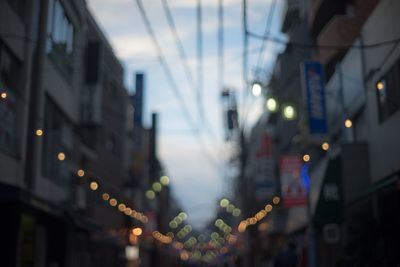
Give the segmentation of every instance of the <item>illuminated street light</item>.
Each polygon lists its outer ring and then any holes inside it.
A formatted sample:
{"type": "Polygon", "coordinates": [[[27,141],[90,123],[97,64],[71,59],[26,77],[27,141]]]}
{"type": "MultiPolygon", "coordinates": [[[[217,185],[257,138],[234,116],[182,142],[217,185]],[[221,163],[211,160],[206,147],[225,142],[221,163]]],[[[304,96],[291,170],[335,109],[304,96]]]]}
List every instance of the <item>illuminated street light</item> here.
{"type": "Polygon", "coordinates": [[[330,143],[324,142],[321,146],[324,151],[330,150],[329,149],[330,145],[328,144],[330,143]]]}
{"type": "Polygon", "coordinates": [[[258,83],[254,83],[252,86],[252,94],[255,96],[260,96],[262,91],[262,86],[258,83]]]}
{"type": "Polygon", "coordinates": [[[0,96],[2,99],[6,99],[7,97],[7,93],[6,92],[2,92],[0,96]]]}
{"type": "Polygon", "coordinates": [[[66,157],[65,154],[66,153],[60,152],[59,152],[57,156],[58,160],[63,161],[64,161],[66,157]]]}
{"type": "Polygon", "coordinates": [[[140,236],[142,233],[142,229],[139,227],[135,227],[137,228],[132,229],[132,233],[136,236],[140,236]]]}
{"type": "Polygon", "coordinates": [[[347,128],[351,128],[352,126],[352,121],[350,119],[346,119],[345,122],[345,127],[347,128]]]}
{"type": "Polygon", "coordinates": [[[98,183],[94,181],[90,183],[90,189],[94,191],[98,189],[98,183]]]}
{"type": "Polygon", "coordinates": [[[35,132],[36,135],[38,136],[42,136],[43,134],[43,130],[41,129],[37,129],[35,132]]]}
{"type": "Polygon", "coordinates": [[[303,154],[303,161],[305,162],[309,162],[310,160],[311,159],[309,154],[305,154],[304,156],[303,154]]]}
{"type": "Polygon", "coordinates": [[[378,90],[382,90],[385,89],[385,83],[383,81],[379,81],[376,85],[376,87],[378,90]]]}
{"type": "Polygon", "coordinates": [[[85,174],[84,170],[80,169],[77,171],[77,175],[80,177],[83,177],[85,174]]]}
{"type": "Polygon", "coordinates": [[[267,110],[273,113],[277,111],[278,109],[278,104],[276,99],[272,97],[271,97],[269,98],[268,98],[266,102],[266,106],[267,110]]]}
{"type": "Polygon", "coordinates": [[[285,105],[283,109],[283,118],[286,120],[294,120],[296,118],[297,114],[295,108],[291,105],[285,105]]]}

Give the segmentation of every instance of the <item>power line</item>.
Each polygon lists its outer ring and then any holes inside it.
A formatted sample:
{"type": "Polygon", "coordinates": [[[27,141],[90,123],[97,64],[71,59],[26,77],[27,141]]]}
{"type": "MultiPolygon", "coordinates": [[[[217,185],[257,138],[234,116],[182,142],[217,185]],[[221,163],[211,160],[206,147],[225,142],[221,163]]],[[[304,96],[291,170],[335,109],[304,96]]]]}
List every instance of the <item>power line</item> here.
{"type": "Polygon", "coordinates": [[[196,124],[192,118],[177,84],[174,79],[172,73],[168,64],[162,52],[161,46],[159,44],[154,31],[148,18],[145,10],[141,1],[142,0],[135,0],[136,3],[142,17],[143,21],[150,36],[155,46],[158,60],[159,60],[163,70],[172,89],[176,98],[177,98],[180,104],[185,117],[188,123],[195,131],[195,135],[199,137],[199,141],[201,142],[200,147],[203,149],[201,150],[206,157],[213,166],[218,166],[218,162],[206,151],[204,150],[204,146],[203,140],[199,134],[198,128],[196,124]]]}
{"type": "Polygon", "coordinates": [[[400,38],[393,39],[375,43],[362,45],[322,45],[314,44],[300,43],[288,41],[283,40],[277,37],[268,35],[267,36],[258,34],[248,31],[247,30],[247,35],[254,38],[259,39],[267,40],[278,44],[287,45],[291,47],[307,49],[312,49],[333,50],[337,50],[360,49],[368,49],[375,48],[388,45],[399,42],[400,38]]]}
{"type": "MultiPolygon", "coordinates": [[[[194,86],[196,84],[193,76],[190,70],[187,56],[181,41],[179,37],[173,17],[169,7],[168,4],[167,0],[162,0],[163,8],[165,12],[167,20],[168,23],[173,35],[176,44],[178,49],[180,58],[182,62],[184,68],[185,74],[189,83],[190,84],[194,86]]],[[[193,89],[197,90],[196,88],[193,89]]],[[[196,95],[193,96],[196,97],[196,95]]]]}
{"type": "MultiPolygon", "coordinates": [[[[192,74],[190,70],[189,66],[187,62],[187,58],[186,53],[178,34],[177,31],[173,16],[169,7],[167,0],[162,0],[164,10],[166,14],[167,20],[170,28],[173,34],[175,42],[178,48],[181,61],[182,61],[185,72],[185,73],[190,84],[194,87],[194,91],[198,92],[194,95],[197,100],[199,100],[198,95],[199,85],[197,88],[192,74]]],[[[217,140],[217,138],[213,130],[211,125],[207,119],[207,118],[204,114],[203,118],[205,123],[204,126],[206,126],[209,131],[213,137],[217,140]]],[[[202,103],[198,102],[199,108],[199,112],[202,107],[202,103]]],[[[202,41],[199,42],[202,44],[202,41]]],[[[198,32],[201,32],[201,28],[200,31],[198,32]]],[[[202,77],[202,72],[201,75],[202,77]]]]}
{"type": "Polygon", "coordinates": [[[170,84],[172,89],[175,96],[178,100],[181,106],[184,115],[187,121],[193,128],[197,130],[196,124],[192,118],[181,93],[177,84],[168,65],[162,52],[161,46],[159,44],[154,31],[149,20],[142,4],[141,0],[136,0],[137,7],[138,7],[144,23],[156,49],[158,59],[166,76],[168,81],[170,84]]]}
{"type": "Polygon", "coordinates": [[[197,18],[197,57],[198,63],[197,61],[198,87],[197,98],[198,102],[198,106],[200,118],[202,120],[204,120],[203,101],[203,50],[202,29],[202,13],[201,0],[197,0],[197,6],[196,10],[197,18]]]}

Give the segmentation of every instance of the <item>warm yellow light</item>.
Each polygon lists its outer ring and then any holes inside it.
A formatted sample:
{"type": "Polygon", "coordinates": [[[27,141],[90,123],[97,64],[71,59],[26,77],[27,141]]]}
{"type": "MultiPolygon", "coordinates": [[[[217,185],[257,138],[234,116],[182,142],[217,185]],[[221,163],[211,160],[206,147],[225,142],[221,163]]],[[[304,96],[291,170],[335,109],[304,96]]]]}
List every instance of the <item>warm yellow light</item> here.
{"type": "Polygon", "coordinates": [[[152,184],[152,189],[156,192],[160,192],[162,190],[162,186],[161,183],[157,182],[156,182],[152,184]]]}
{"type": "Polygon", "coordinates": [[[142,229],[139,227],[135,227],[137,228],[132,229],[132,233],[136,236],[140,236],[142,233],[142,229]]]}
{"type": "Polygon", "coordinates": [[[244,221],[243,221],[239,224],[238,229],[238,230],[241,234],[242,233],[246,230],[247,226],[247,223],[244,221]]]}
{"type": "Polygon", "coordinates": [[[43,130],[39,129],[38,128],[35,132],[37,136],[42,136],[43,134],[43,130]]]}
{"type": "Polygon", "coordinates": [[[276,205],[280,203],[280,198],[277,196],[276,195],[273,199],[273,203],[276,205]]]}
{"type": "Polygon", "coordinates": [[[147,190],[145,194],[148,199],[151,200],[155,198],[155,192],[152,190],[147,190]]]}
{"type": "Polygon", "coordinates": [[[384,82],[380,81],[376,84],[376,88],[379,90],[383,90],[385,87],[385,86],[384,82]]]}
{"type": "Polygon", "coordinates": [[[110,205],[115,207],[117,204],[117,200],[115,198],[111,198],[109,201],[110,205]]]}
{"type": "Polygon", "coordinates": [[[309,162],[310,160],[311,159],[309,154],[305,154],[304,156],[303,154],[303,161],[305,162],[309,162]]]}
{"type": "Polygon", "coordinates": [[[80,177],[83,177],[85,174],[84,170],[80,169],[77,171],[77,175],[80,177]]]}
{"type": "Polygon", "coordinates": [[[58,160],[63,161],[64,161],[66,157],[65,154],[66,153],[60,152],[59,152],[57,156],[58,160]]]}
{"type": "Polygon", "coordinates": [[[130,208],[126,208],[124,212],[126,214],[124,215],[130,216],[132,213],[132,209],[130,208]]]}
{"type": "Polygon", "coordinates": [[[189,255],[188,252],[184,251],[183,250],[180,254],[180,257],[182,261],[187,261],[189,259],[189,255]]]}
{"type": "Polygon", "coordinates": [[[104,199],[102,200],[108,201],[110,199],[110,195],[107,193],[103,193],[102,198],[104,199]]]}
{"type": "Polygon", "coordinates": [[[330,146],[329,143],[325,142],[324,142],[321,146],[323,150],[327,151],[327,149],[328,151],[330,146]]]}
{"type": "Polygon", "coordinates": [[[90,184],[90,189],[94,191],[98,189],[98,183],[94,181],[93,180],[90,184]]]}
{"type": "Polygon", "coordinates": [[[345,127],[347,128],[351,128],[352,126],[352,121],[350,119],[346,119],[345,122],[345,127]]]}
{"type": "Polygon", "coordinates": [[[265,211],[267,212],[271,212],[273,207],[271,206],[273,205],[267,204],[265,207],[265,211]]]}
{"type": "Polygon", "coordinates": [[[169,184],[170,180],[168,176],[162,176],[160,179],[160,183],[165,186],[167,186],[169,184]]]}
{"type": "Polygon", "coordinates": [[[118,205],[118,207],[119,211],[124,212],[126,208],[126,205],[122,203],[118,205]]]}
{"type": "Polygon", "coordinates": [[[229,200],[224,198],[224,200],[223,198],[220,202],[220,206],[224,208],[226,208],[229,204],[229,200]]]}
{"type": "Polygon", "coordinates": [[[267,99],[266,104],[267,110],[271,112],[276,112],[278,107],[278,104],[276,99],[271,97],[272,98],[267,99]]]}
{"type": "Polygon", "coordinates": [[[4,99],[8,98],[7,97],[7,93],[6,92],[2,92],[1,94],[1,98],[4,99]]]}

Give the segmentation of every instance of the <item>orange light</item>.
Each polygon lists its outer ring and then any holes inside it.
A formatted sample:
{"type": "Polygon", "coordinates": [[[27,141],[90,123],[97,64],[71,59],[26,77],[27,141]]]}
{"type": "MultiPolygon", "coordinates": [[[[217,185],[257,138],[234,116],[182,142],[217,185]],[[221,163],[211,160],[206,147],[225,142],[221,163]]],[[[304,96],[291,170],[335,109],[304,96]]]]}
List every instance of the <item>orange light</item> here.
{"type": "Polygon", "coordinates": [[[352,121],[350,119],[346,119],[345,122],[345,127],[347,128],[351,128],[352,126],[352,121]]]}
{"type": "Polygon", "coordinates": [[[273,203],[276,205],[280,203],[280,198],[277,196],[273,198],[273,203]]]}
{"type": "Polygon", "coordinates": [[[124,210],[125,215],[130,216],[132,213],[132,209],[130,208],[126,208],[125,212],[124,210]]]}
{"type": "Polygon", "coordinates": [[[94,181],[90,183],[90,189],[94,191],[98,189],[98,183],[94,181]]]}
{"type": "Polygon", "coordinates": [[[309,162],[310,160],[310,155],[309,154],[305,154],[303,157],[303,161],[305,162],[309,162]]]}
{"type": "Polygon", "coordinates": [[[102,196],[103,200],[105,200],[106,201],[110,199],[110,195],[108,193],[104,193],[102,196]]]}
{"type": "Polygon", "coordinates": [[[39,129],[38,128],[35,132],[37,136],[42,136],[43,134],[43,130],[39,129]]]}
{"type": "Polygon", "coordinates": [[[8,98],[7,97],[7,93],[6,92],[2,92],[1,94],[1,98],[4,99],[8,98]]]}
{"type": "Polygon", "coordinates": [[[132,229],[132,233],[136,236],[140,236],[142,233],[142,229],[139,227],[135,227],[137,228],[132,229]]]}
{"type": "Polygon", "coordinates": [[[83,177],[85,174],[84,170],[80,169],[77,171],[77,175],[80,177],[83,177]]]}
{"type": "Polygon", "coordinates": [[[271,212],[273,207],[271,206],[273,205],[267,204],[265,207],[265,211],[267,212],[271,212]]]}
{"type": "Polygon", "coordinates": [[[258,226],[258,230],[261,232],[264,232],[268,230],[269,226],[270,225],[266,222],[263,223],[262,223],[258,226]]]}
{"type": "Polygon", "coordinates": [[[376,84],[376,88],[379,90],[383,90],[385,87],[385,86],[384,82],[380,81],[376,84]]]}
{"type": "Polygon", "coordinates": [[[118,205],[118,207],[119,211],[124,212],[126,208],[126,205],[122,203],[118,205]]]}
{"type": "Polygon", "coordinates": [[[109,200],[110,205],[112,206],[116,206],[117,204],[117,200],[114,198],[113,198],[109,200]]]}
{"type": "Polygon", "coordinates": [[[66,153],[60,152],[59,152],[57,156],[58,160],[63,161],[64,161],[66,157],[65,154],[66,153]]]}
{"type": "Polygon", "coordinates": [[[327,151],[327,149],[328,151],[330,146],[329,143],[325,142],[324,142],[321,146],[323,150],[327,151]]]}
{"type": "Polygon", "coordinates": [[[182,261],[187,261],[189,259],[189,255],[188,252],[184,251],[183,250],[180,254],[180,257],[182,261]]]}

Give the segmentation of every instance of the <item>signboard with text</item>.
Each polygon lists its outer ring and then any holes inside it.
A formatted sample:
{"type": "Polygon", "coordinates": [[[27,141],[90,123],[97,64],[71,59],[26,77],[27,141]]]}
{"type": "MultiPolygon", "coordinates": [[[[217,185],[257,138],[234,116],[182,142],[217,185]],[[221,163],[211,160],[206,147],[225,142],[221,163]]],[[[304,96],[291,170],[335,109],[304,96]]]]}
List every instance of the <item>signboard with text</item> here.
{"type": "Polygon", "coordinates": [[[272,140],[270,135],[265,133],[261,135],[259,148],[256,153],[255,162],[255,173],[254,177],[255,189],[255,196],[257,200],[263,201],[274,196],[276,192],[276,187],[275,162],[272,156],[272,140]]]}
{"type": "Polygon", "coordinates": [[[302,160],[300,155],[285,155],[280,160],[280,167],[281,191],[283,203],[284,207],[302,206],[307,204],[307,194],[303,182],[301,175],[302,164],[302,160]]]}
{"type": "Polygon", "coordinates": [[[312,61],[307,62],[303,63],[303,84],[305,92],[307,110],[308,114],[309,131],[311,135],[323,135],[327,133],[327,121],[325,99],[325,92],[324,84],[323,67],[320,62],[312,61]]]}

